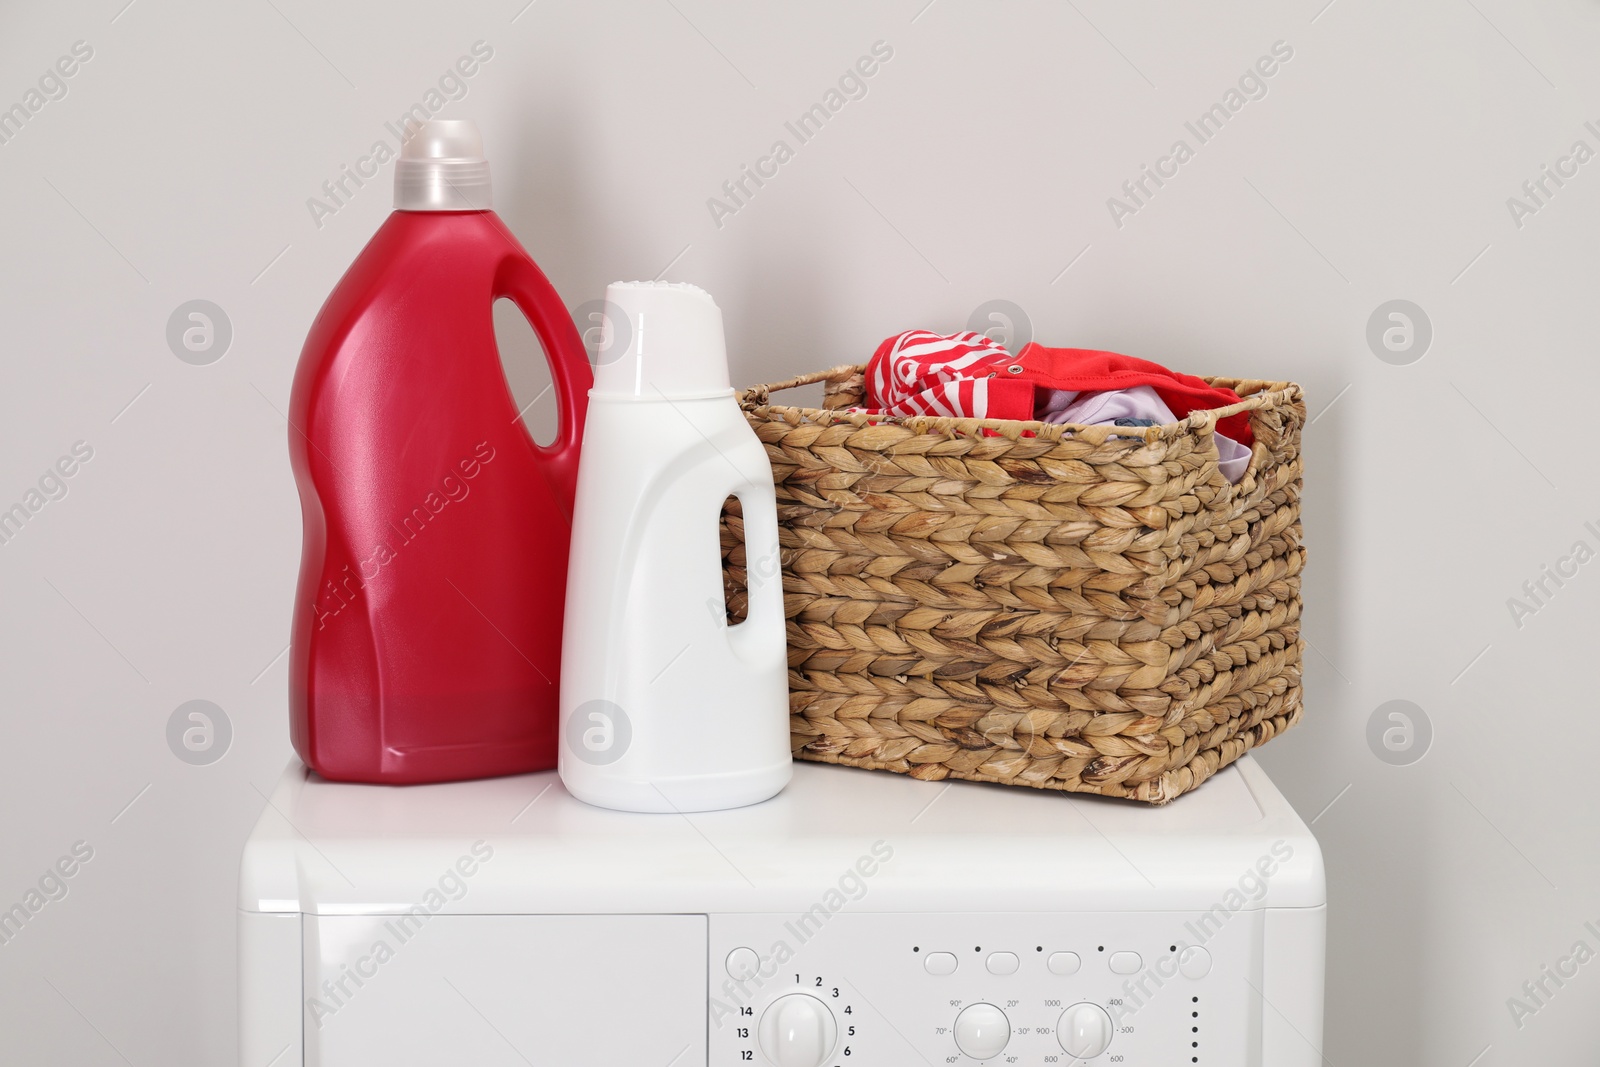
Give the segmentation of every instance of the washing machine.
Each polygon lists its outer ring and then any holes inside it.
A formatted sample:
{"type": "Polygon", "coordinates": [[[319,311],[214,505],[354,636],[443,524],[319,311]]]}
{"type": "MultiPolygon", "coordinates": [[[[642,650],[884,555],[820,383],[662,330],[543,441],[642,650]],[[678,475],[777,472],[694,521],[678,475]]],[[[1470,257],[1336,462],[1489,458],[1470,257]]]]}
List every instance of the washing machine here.
{"type": "Polygon", "coordinates": [[[638,815],[591,808],[566,794],[554,772],[468,783],[386,788],[325,782],[296,763],[284,772],[243,851],[238,905],[241,1067],[528,1067],[922,1067],[948,1064],[1305,1067],[1321,1063],[1326,897],[1321,851],[1311,833],[1253,758],[1245,757],[1164,808],[1018,787],[942,782],[802,762],[782,795],[749,808],[710,813],[638,815]]]}

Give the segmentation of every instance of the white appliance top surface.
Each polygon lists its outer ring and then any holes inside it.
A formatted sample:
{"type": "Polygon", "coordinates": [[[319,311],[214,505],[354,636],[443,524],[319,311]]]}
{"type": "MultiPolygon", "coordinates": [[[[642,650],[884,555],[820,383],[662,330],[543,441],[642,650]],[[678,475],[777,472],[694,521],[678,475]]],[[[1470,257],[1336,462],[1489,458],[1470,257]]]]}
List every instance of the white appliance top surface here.
{"type": "Polygon", "coordinates": [[[956,781],[928,783],[900,775],[801,762],[788,789],[768,802],[741,809],[685,815],[631,815],[592,807],[570,797],[554,772],[474,782],[402,787],[332,784],[291,763],[245,848],[240,905],[249,911],[364,912],[404,906],[479,840],[492,850],[453,911],[758,910],[799,905],[877,847],[894,855],[873,874],[871,904],[890,909],[971,910],[1003,893],[1005,910],[1111,908],[1162,909],[1201,906],[1270,860],[1259,906],[1310,907],[1325,903],[1320,852],[1308,829],[1254,761],[1247,757],[1163,808],[1078,794],[956,781]]]}

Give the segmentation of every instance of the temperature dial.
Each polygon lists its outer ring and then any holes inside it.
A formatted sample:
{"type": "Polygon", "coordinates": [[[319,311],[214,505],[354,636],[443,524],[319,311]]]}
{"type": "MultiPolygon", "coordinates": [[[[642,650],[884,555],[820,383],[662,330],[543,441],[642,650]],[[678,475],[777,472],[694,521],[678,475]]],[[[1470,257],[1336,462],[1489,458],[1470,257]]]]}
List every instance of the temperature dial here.
{"type": "Polygon", "coordinates": [[[1098,1056],[1106,1050],[1111,1042],[1113,1031],[1113,1023],[1106,1011],[1096,1004],[1085,1002],[1076,1004],[1066,1009],[1058,1021],[1057,1033],[1061,1048],[1070,1055],[1079,1059],[1090,1059],[1098,1056]]]}
{"type": "Polygon", "coordinates": [[[986,1060],[1000,1054],[1008,1043],[1010,1035],[1010,1023],[1003,1011],[994,1005],[986,1003],[976,1003],[965,1008],[958,1016],[955,1023],[954,1034],[957,1046],[966,1056],[979,1060],[986,1060]]]}
{"type": "Polygon", "coordinates": [[[832,1051],[838,1036],[837,1026],[831,1010],[820,1000],[805,994],[796,993],[782,996],[766,1009],[759,1024],[758,1036],[761,1049],[769,1061],[777,1067],[823,1067],[832,1051]]]}

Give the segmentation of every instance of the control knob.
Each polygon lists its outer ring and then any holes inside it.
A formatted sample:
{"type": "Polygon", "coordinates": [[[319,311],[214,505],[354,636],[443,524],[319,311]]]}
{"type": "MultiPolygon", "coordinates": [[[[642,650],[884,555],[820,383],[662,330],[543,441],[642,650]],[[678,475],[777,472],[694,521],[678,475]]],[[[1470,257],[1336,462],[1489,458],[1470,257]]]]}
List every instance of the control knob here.
{"type": "Polygon", "coordinates": [[[954,1033],[957,1046],[964,1055],[979,1060],[986,1060],[1000,1054],[1008,1043],[1010,1035],[1010,1021],[1001,1009],[990,1003],[975,1003],[962,1010],[956,1019],[954,1033]]]}
{"type": "Polygon", "coordinates": [[[1105,1051],[1111,1042],[1113,1031],[1113,1023],[1106,1011],[1097,1004],[1084,1002],[1070,1006],[1062,1013],[1057,1025],[1057,1036],[1063,1050],[1077,1059],[1092,1059],[1105,1051]]]}
{"type": "Polygon", "coordinates": [[[767,1008],[761,1019],[758,1030],[759,1043],[767,1059],[778,1067],[823,1067],[832,1052],[838,1036],[837,1024],[831,1011],[821,1000],[805,994],[795,993],[782,996],[767,1008]]]}

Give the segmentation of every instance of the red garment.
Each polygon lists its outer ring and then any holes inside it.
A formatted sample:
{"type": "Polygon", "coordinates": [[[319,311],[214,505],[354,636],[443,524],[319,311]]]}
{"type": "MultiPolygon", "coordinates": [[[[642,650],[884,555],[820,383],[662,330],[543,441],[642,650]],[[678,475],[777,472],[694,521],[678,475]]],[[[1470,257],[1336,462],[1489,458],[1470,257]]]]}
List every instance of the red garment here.
{"type": "MultiPolygon", "coordinates": [[[[1179,419],[1196,410],[1219,408],[1240,402],[1239,396],[1230,389],[1212,386],[1196,376],[1178,373],[1153,362],[1111,352],[1027,345],[1015,356],[982,334],[937,335],[927,331],[911,331],[884,340],[866,367],[867,408],[891,414],[1035,420],[1040,390],[1068,390],[1085,393],[1150,385],[1179,419]]],[[[1216,430],[1248,447],[1254,443],[1247,412],[1221,419],[1216,430]]]]}

